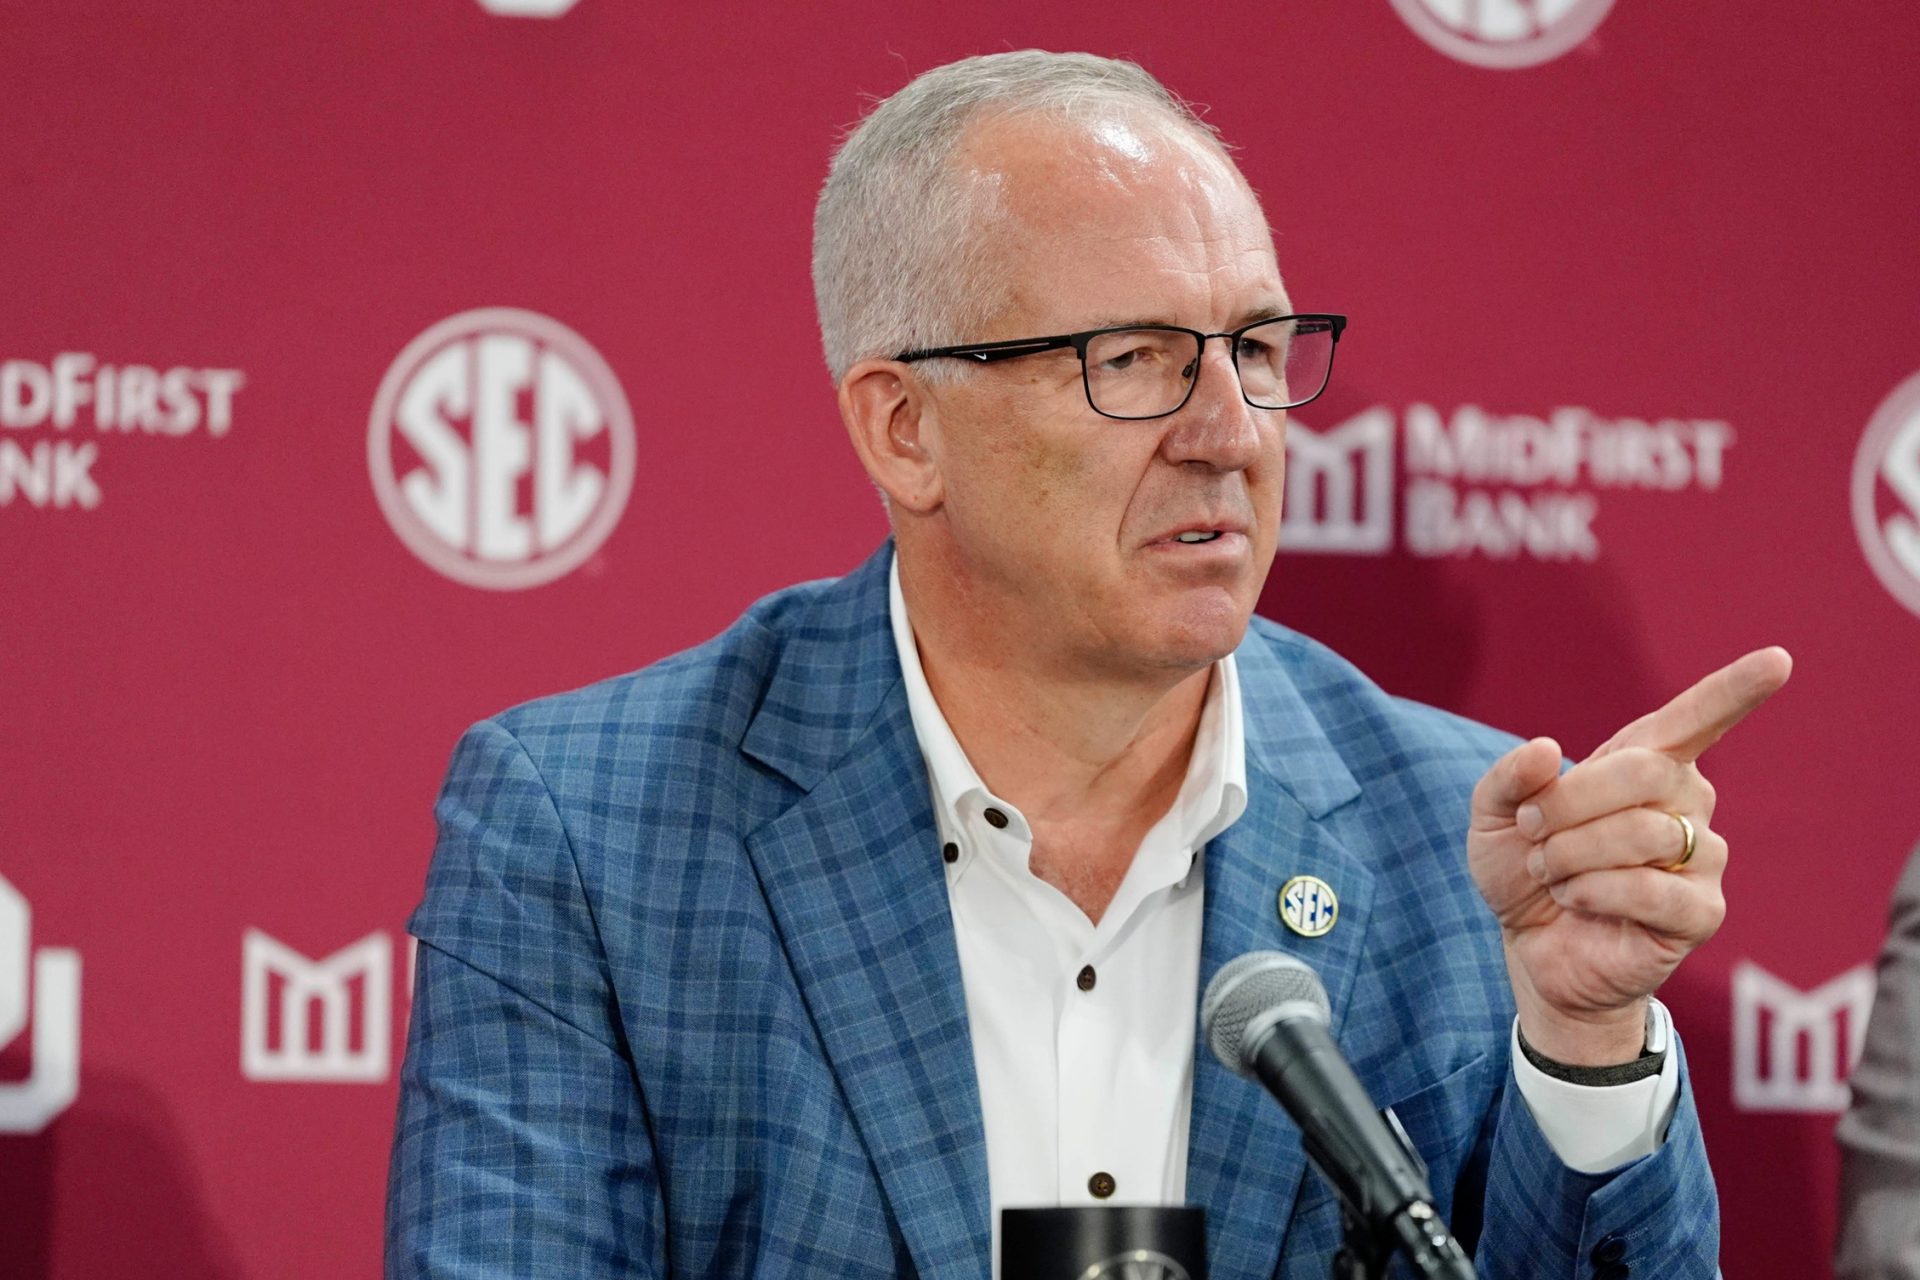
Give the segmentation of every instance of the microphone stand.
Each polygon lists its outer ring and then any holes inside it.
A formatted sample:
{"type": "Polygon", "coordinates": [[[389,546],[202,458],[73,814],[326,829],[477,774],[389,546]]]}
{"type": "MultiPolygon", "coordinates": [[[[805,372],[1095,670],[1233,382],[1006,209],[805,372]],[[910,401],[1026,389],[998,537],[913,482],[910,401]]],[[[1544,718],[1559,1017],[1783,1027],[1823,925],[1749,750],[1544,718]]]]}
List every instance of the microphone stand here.
{"type": "MultiPolygon", "coordinates": [[[[1417,1199],[1390,1213],[1375,1206],[1357,1206],[1341,1192],[1342,1244],[1332,1261],[1332,1280],[1388,1280],[1388,1269],[1396,1252],[1404,1249],[1417,1275],[1433,1280],[1473,1280],[1475,1270],[1431,1204],[1417,1199]]],[[[1391,1133],[1419,1171],[1423,1183],[1427,1180],[1428,1168],[1390,1107],[1379,1112],[1391,1133]]],[[[1308,1153],[1320,1167],[1326,1168],[1313,1142],[1308,1142],[1308,1153]]]]}
{"type": "Polygon", "coordinates": [[[1333,1258],[1333,1280],[1386,1280],[1393,1251],[1393,1241],[1353,1213],[1343,1201],[1341,1211],[1343,1234],[1342,1245],[1333,1258]]]}
{"type": "Polygon", "coordinates": [[[1410,1205],[1390,1224],[1369,1222],[1342,1204],[1343,1241],[1333,1260],[1333,1280],[1388,1280],[1388,1268],[1397,1249],[1404,1247],[1417,1275],[1435,1280],[1469,1280],[1476,1275],[1470,1261],[1440,1225],[1437,1213],[1430,1205],[1417,1201],[1410,1205]]]}

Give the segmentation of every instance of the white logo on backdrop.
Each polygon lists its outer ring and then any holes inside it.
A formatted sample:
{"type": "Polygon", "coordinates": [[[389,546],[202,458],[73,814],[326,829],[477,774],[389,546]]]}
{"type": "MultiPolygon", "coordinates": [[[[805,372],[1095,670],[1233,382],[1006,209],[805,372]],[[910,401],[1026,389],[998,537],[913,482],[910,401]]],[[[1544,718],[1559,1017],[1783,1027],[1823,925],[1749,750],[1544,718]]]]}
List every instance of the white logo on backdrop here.
{"type": "Polygon", "coordinates": [[[480,7],[497,16],[540,18],[557,18],[568,12],[577,4],[579,0],[478,0],[480,7]]]}
{"type": "Polygon", "coordinates": [[[630,408],[612,370],[582,337],[550,318],[522,310],[492,307],[456,315],[428,329],[401,352],[379,386],[370,422],[368,452],[372,482],[381,510],[402,542],[422,561],[454,581],[485,589],[514,590],[551,582],[581,565],[601,546],[617,524],[632,488],[636,447],[630,408]],[[580,456],[580,449],[604,439],[607,461],[604,469],[580,456]]]}
{"type": "Polygon", "coordinates": [[[1389,550],[1393,539],[1394,417],[1390,410],[1374,407],[1325,432],[1316,432],[1293,417],[1287,427],[1288,460],[1281,544],[1287,550],[1376,554],[1389,550]]]}
{"type": "Polygon", "coordinates": [[[1288,423],[1288,472],[1280,546],[1288,552],[1383,555],[1395,547],[1395,435],[1399,426],[1403,442],[1400,546],[1415,556],[1592,561],[1601,553],[1594,525],[1602,490],[1709,491],[1719,488],[1733,432],[1724,421],[1607,419],[1581,407],[1561,407],[1544,416],[1490,413],[1470,404],[1444,416],[1430,405],[1413,404],[1397,417],[1388,407],[1372,407],[1332,429],[1317,432],[1293,418],[1288,423]]]}
{"type": "Polygon", "coordinates": [[[61,948],[31,949],[31,911],[25,899],[4,877],[0,877],[0,1049],[11,1043],[32,1019],[31,1074],[26,1081],[0,1085],[0,1132],[36,1134],[75,1100],[78,1090],[80,1039],[79,1016],[81,965],[77,951],[61,948]]]}
{"type": "Polygon", "coordinates": [[[1486,68],[1513,69],[1538,65],[1557,58],[1586,40],[1607,16],[1614,0],[1392,0],[1393,7],[1413,30],[1432,47],[1462,62],[1486,68]]]}
{"type": "Polygon", "coordinates": [[[1855,967],[1809,992],[1802,992],[1753,963],[1741,961],[1733,973],[1734,1100],[1737,1107],[1751,1111],[1832,1113],[1845,1110],[1850,1100],[1846,1080],[1860,1055],[1875,989],[1873,971],[1867,964],[1855,967]]]}
{"type": "Polygon", "coordinates": [[[380,930],[322,960],[314,961],[257,929],[248,929],[243,942],[241,1069],[249,1080],[378,1083],[389,1077],[392,941],[380,930]],[[361,988],[357,1002],[352,988],[357,980],[361,988]],[[272,999],[275,983],[279,986],[279,1001],[272,999]],[[357,1003],[360,1017],[352,1017],[357,1003]],[[271,1034],[277,1021],[279,1035],[271,1034]]]}
{"type": "Polygon", "coordinates": [[[1882,585],[1907,608],[1920,615],[1920,376],[1919,372],[1900,384],[1879,407],[1867,428],[1856,455],[1852,481],[1852,510],[1856,530],[1868,561],[1882,585]],[[1892,501],[1883,508],[1880,498],[1882,484],[1892,501]]]}
{"type": "Polygon", "coordinates": [[[0,508],[22,501],[35,508],[90,510],[100,505],[102,492],[91,470],[99,457],[99,440],[128,435],[179,437],[200,433],[218,440],[231,430],[234,397],[244,384],[244,374],[235,369],[103,363],[90,352],[62,352],[45,364],[26,359],[0,360],[0,508]]]}

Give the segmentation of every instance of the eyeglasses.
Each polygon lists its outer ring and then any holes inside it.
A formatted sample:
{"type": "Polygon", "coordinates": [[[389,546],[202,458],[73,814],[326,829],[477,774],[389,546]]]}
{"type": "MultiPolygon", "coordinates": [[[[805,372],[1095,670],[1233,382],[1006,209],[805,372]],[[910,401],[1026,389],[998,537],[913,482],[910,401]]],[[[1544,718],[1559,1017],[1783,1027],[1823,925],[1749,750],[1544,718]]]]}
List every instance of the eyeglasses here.
{"type": "Polygon", "coordinates": [[[1226,338],[1245,401],[1255,408],[1278,410],[1302,406],[1319,396],[1329,381],[1336,345],[1348,322],[1346,315],[1298,314],[1263,319],[1230,332],[1210,333],[1168,325],[1111,327],[1055,336],[914,350],[893,357],[907,363],[934,358],[961,358],[984,364],[1070,348],[1079,355],[1087,402],[1099,414],[1121,420],[1147,420],[1176,413],[1191,396],[1208,339],[1226,338]]]}

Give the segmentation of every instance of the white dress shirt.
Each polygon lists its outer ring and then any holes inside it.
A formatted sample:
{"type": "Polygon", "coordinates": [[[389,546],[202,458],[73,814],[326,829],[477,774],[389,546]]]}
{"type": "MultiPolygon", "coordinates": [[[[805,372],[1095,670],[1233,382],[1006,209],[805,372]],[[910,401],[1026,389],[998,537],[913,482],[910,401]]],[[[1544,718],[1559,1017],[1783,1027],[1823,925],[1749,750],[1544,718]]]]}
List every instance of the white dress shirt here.
{"type": "MultiPolygon", "coordinates": [[[[891,622],[916,738],[925,761],[943,852],[984,1122],[996,1272],[1001,1208],[1090,1204],[1184,1204],[1205,881],[1199,864],[1207,842],[1238,820],[1246,805],[1246,771],[1240,687],[1232,654],[1215,663],[1184,782],[1171,808],[1148,832],[1097,926],[1061,891],[1031,873],[1032,832],[1018,808],[987,790],[931,693],[906,612],[896,556],[890,583],[891,622]]],[[[1512,1058],[1520,1091],[1556,1153],[1573,1168],[1598,1173],[1658,1148],[1677,1098],[1677,1055],[1669,1053],[1659,1076],[1602,1089],[1562,1082],[1533,1067],[1518,1050],[1516,1020],[1512,1058]]],[[[1648,1047],[1663,1049],[1672,1038],[1666,1010],[1655,1001],[1648,1047]]]]}

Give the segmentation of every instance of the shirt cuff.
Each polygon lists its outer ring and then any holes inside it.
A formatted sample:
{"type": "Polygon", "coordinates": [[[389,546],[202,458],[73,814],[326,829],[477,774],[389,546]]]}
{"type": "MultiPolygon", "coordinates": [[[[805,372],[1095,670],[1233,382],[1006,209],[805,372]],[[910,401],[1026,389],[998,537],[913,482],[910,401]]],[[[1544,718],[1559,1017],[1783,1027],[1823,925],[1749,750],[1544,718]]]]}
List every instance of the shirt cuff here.
{"type": "Polygon", "coordinates": [[[1614,1086],[1587,1086],[1556,1079],[1533,1065],[1520,1049],[1517,1017],[1511,1031],[1513,1072],[1520,1094],[1547,1141],[1564,1164],[1578,1172],[1598,1175],[1655,1152],[1661,1145],[1678,1100],[1679,1080],[1678,1054],[1671,1051],[1673,1032],[1670,1014],[1658,1000],[1650,1000],[1646,1050],[1665,1054],[1660,1073],[1638,1081],[1614,1086]]]}

